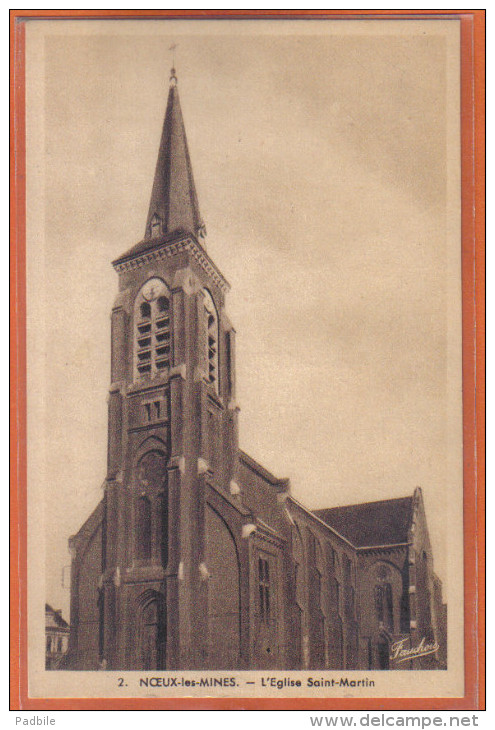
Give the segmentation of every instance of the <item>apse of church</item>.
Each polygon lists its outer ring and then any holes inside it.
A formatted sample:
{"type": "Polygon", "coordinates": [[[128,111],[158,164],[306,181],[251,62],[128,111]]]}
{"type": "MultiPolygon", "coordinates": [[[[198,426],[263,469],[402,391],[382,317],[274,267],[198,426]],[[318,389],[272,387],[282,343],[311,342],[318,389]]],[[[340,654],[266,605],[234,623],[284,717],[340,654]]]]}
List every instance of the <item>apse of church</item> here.
{"type": "Polygon", "coordinates": [[[112,262],[120,280],[111,318],[111,380],[108,404],[108,460],[103,499],[71,541],[72,563],[70,647],[63,667],[74,669],[372,669],[445,668],[446,614],[441,595],[441,582],[435,575],[420,489],[404,499],[310,511],[291,496],[289,480],[277,478],[239,448],[235,368],[235,331],[226,312],[227,281],[205,248],[206,229],[200,213],[180,104],[176,73],[172,72],[144,239],[112,262]],[[394,665],[394,643],[415,647],[423,638],[440,649],[394,665]]]}

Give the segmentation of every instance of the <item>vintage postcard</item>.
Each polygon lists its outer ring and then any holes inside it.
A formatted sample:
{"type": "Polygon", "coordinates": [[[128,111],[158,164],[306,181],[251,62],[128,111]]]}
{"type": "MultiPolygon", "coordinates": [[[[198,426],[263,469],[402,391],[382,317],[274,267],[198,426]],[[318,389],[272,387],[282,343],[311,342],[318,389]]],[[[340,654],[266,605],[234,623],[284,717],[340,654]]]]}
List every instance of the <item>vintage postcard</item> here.
{"type": "Polygon", "coordinates": [[[264,700],[312,700],[315,707],[351,707],[385,698],[391,707],[480,708],[479,658],[473,642],[479,630],[478,595],[468,587],[478,574],[474,549],[480,484],[469,457],[474,447],[471,310],[462,304],[475,284],[468,271],[475,244],[464,214],[466,169],[475,162],[465,152],[466,105],[466,21],[460,15],[182,18],[131,13],[125,18],[101,16],[15,19],[18,125],[15,130],[25,158],[24,210],[16,208],[17,232],[25,230],[25,247],[15,260],[25,282],[26,422],[25,472],[19,471],[19,534],[27,573],[18,590],[22,617],[20,670],[25,709],[49,697],[56,709],[72,698],[82,707],[192,707],[195,699],[230,700],[233,708],[264,700]]]}

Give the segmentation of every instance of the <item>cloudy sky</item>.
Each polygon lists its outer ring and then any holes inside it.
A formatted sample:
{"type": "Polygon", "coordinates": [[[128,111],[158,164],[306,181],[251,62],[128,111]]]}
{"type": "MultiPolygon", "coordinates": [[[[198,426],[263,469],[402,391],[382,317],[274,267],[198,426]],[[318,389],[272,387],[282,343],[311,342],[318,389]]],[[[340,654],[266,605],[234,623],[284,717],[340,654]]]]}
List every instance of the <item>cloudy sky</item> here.
{"type": "Polygon", "coordinates": [[[447,581],[447,518],[451,503],[458,505],[449,532],[460,529],[460,364],[456,80],[450,60],[456,49],[457,29],[451,22],[283,22],[59,23],[33,23],[28,34],[28,117],[31,209],[28,321],[30,348],[31,485],[35,480],[44,499],[39,512],[46,536],[47,600],[67,612],[69,592],[60,586],[61,567],[70,563],[66,543],[99,500],[105,474],[107,430],[106,396],[109,383],[110,312],[118,281],[110,262],[143,237],[167,92],[172,43],[178,43],[176,62],[180,93],[201,211],[208,230],[206,248],[231,284],[227,310],[237,329],[237,368],[241,447],[279,477],[290,477],[294,496],[312,508],[410,495],[417,485],[423,488],[438,573],[447,581]]]}

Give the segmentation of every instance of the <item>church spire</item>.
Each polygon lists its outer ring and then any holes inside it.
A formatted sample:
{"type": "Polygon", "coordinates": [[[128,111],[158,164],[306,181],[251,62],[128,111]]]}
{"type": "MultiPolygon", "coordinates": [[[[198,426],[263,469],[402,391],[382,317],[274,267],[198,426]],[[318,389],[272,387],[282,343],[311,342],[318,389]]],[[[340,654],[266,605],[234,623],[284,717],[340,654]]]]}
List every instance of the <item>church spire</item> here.
{"type": "Polygon", "coordinates": [[[172,68],[167,106],[162,132],[145,233],[145,239],[164,236],[180,231],[204,237],[206,230],[200,214],[179,98],[175,68],[172,68]]]}

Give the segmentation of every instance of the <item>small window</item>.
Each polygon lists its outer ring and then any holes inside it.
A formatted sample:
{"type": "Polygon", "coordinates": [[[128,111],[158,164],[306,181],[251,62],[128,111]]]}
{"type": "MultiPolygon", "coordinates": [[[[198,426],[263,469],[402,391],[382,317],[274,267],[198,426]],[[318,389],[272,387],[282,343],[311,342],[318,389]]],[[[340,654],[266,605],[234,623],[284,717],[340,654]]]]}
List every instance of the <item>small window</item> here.
{"type": "Polygon", "coordinates": [[[159,216],[155,214],[152,219],[150,228],[151,238],[156,238],[160,236],[162,231],[162,222],[159,216]]]}
{"type": "Polygon", "coordinates": [[[259,584],[260,618],[263,623],[268,623],[270,618],[270,587],[269,564],[267,560],[260,557],[258,562],[259,580],[259,584]]]}
{"type": "Polygon", "coordinates": [[[144,421],[150,423],[162,419],[163,412],[162,401],[157,399],[156,401],[144,403],[143,405],[144,409],[144,421]]]}
{"type": "Polygon", "coordinates": [[[46,650],[49,654],[51,651],[51,637],[47,637],[46,642],[46,650]]]}
{"type": "Polygon", "coordinates": [[[62,638],[58,638],[57,643],[57,650],[60,654],[62,651],[62,638]]]}

